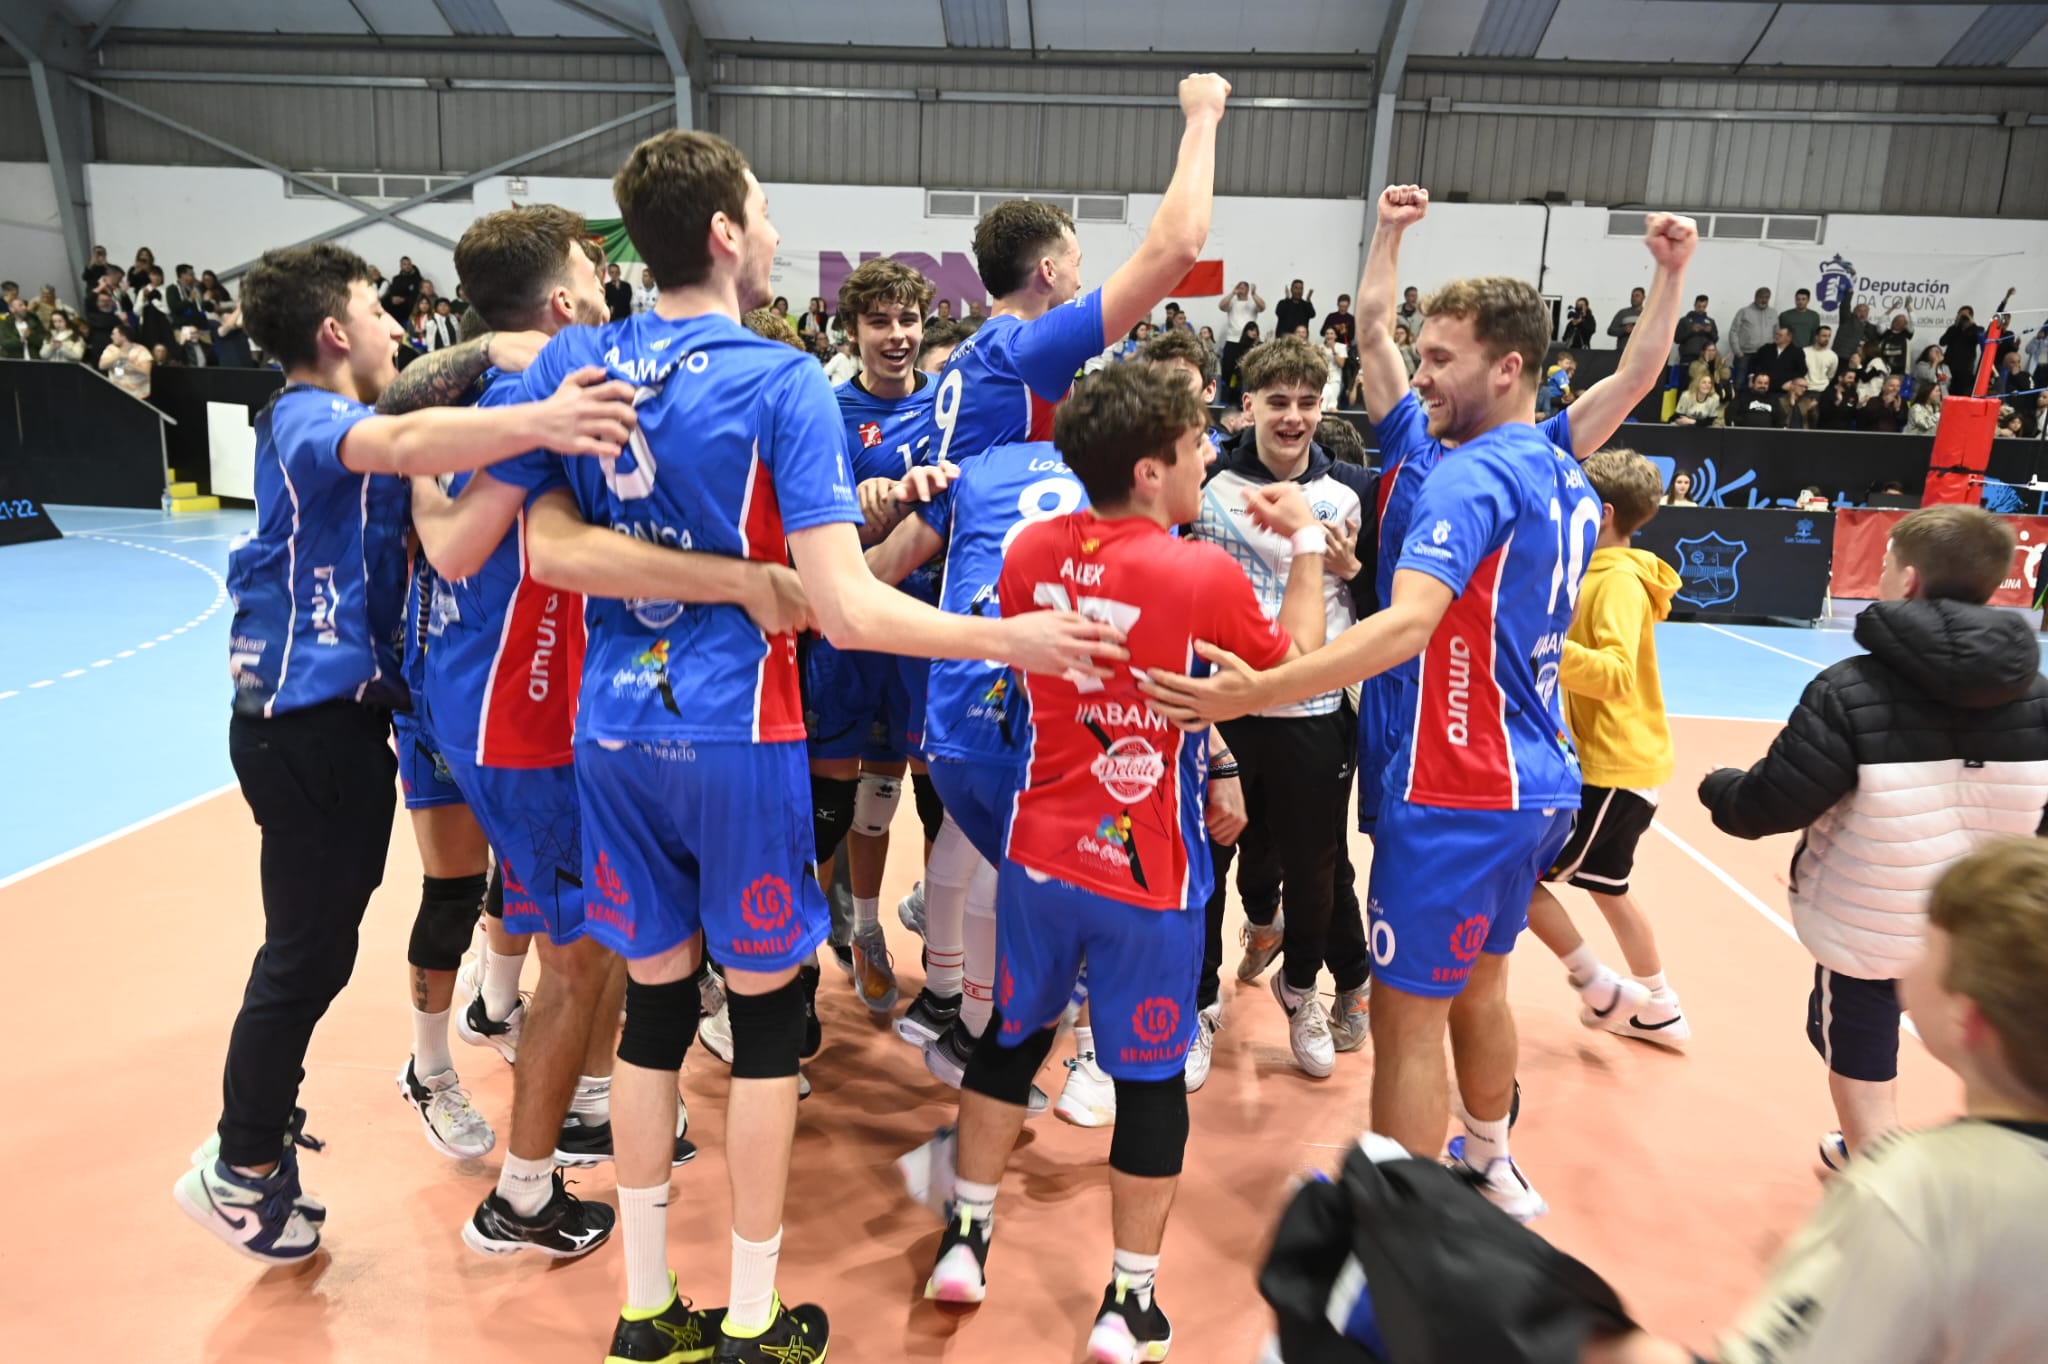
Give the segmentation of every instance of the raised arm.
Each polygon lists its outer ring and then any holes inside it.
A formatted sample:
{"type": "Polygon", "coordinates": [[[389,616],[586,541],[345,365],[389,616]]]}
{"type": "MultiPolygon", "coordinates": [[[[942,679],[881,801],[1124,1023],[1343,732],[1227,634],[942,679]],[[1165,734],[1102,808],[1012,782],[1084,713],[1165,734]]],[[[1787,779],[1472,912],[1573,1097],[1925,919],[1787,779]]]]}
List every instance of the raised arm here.
{"type": "Polygon", "coordinates": [[[460,402],[475,382],[492,366],[508,372],[521,372],[549,338],[543,332],[487,333],[474,340],[431,352],[413,361],[384,389],[375,407],[381,415],[399,415],[430,407],[450,406],[460,402]]]}
{"type": "Polygon", "coordinates": [[[526,489],[492,478],[487,472],[478,471],[458,496],[449,497],[436,477],[423,476],[412,479],[412,521],[426,557],[440,576],[450,581],[460,581],[478,572],[512,527],[527,496],[526,489]]]}
{"type": "Polygon", "coordinates": [[[1179,96],[1186,122],[1173,175],[1137,252],[1108,278],[1101,291],[1104,337],[1121,337],[1155,308],[1194,266],[1207,239],[1212,216],[1216,138],[1230,86],[1222,77],[1207,73],[1188,76],[1180,82],[1179,96]]]}
{"type": "Polygon", "coordinates": [[[1663,380],[1680,311],[1686,268],[1699,240],[1696,222],[1680,215],[1658,213],[1645,216],[1645,244],[1657,265],[1639,322],[1627,342],[1615,372],[1588,388],[1568,409],[1573,451],[1582,459],[1601,449],[1636,406],[1663,380]]]}
{"type": "Polygon", "coordinates": [[[589,367],[570,375],[547,400],[493,408],[431,407],[398,416],[376,416],[355,424],[340,441],[341,462],[353,472],[409,476],[472,471],[541,447],[566,455],[616,456],[635,427],[631,384],[608,380],[600,367],[589,367]]]}
{"type": "Polygon", "coordinates": [[[1359,287],[1355,312],[1359,361],[1358,384],[1363,391],[1368,412],[1375,421],[1383,420],[1409,389],[1408,370],[1391,335],[1399,294],[1398,255],[1402,234],[1426,215],[1429,203],[1428,190],[1414,185],[1388,186],[1379,196],[1377,221],[1359,287]]]}

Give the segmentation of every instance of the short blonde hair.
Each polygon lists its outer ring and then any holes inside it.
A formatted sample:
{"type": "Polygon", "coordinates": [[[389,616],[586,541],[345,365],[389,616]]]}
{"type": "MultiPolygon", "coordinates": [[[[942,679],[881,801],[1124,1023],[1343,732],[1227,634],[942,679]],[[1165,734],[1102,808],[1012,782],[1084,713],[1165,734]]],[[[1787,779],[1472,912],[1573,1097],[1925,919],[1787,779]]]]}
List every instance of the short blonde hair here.
{"type": "Polygon", "coordinates": [[[1468,318],[1475,337],[1494,361],[1511,352],[1521,354],[1523,381],[1533,384],[1541,382],[1542,363],[1549,345],[1550,317],[1535,287],[1521,280],[1500,276],[1481,276],[1452,281],[1433,293],[1421,302],[1425,320],[1441,316],[1468,318]]]}
{"type": "Polygon", "coordinates": [[[1630,535],[1653,518],[1660,504],[1663,488],[1661,475],[1645,457],[1630,449],[1614,447],[1601,450],[1584,462],[1581,469],[1588,483],[1603,501],[1615,508],[1615,531],[1630,535]]]}
{"type": "Polygon", "coordinates": [[[1950,954],[1942,988],[1970,998],[2001,1041],[2005,1060],[2017,1079],[2037,1098],[2048,1102],[2048,969],[2048,839],[2014,838],[1985,846],[1951,866],[1936,885],[1929,906],[1929,923],[1948,934],[1950,954]]]}

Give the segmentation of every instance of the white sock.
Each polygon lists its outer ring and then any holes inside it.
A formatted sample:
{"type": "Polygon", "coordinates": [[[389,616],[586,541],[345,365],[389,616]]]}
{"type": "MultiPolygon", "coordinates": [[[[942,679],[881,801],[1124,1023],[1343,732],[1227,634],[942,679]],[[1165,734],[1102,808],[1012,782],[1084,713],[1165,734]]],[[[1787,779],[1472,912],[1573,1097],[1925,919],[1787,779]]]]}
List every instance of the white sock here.
{"type": "Polygon", "coordinates": [[[1159,1255],[1141,1255],[1118,1248],[1114,1252],[1112,1281],[1119,1277],[1125,1280],[1137,1297],[1140,1307],[1150,1309],[1159,1260],[1159,1255]]]}
{"type": "Polygon", "coordinates": [[[502,1168],[496,1192],[520,1217],[531,1218],[537,1216],[546,1205],[551,1195],[554,1164],[551,1156],[533,1160],[522,1159],[508,1152],[502,1168]]]}
{"type": "Polygon", "coordinates": [[[414,1009],[412,1013],[414,1073],[420,1080],[453,1069],[448,1035],[450,1010],[430,1013],[414,1009]]]}
{"type": "Polygon", "coordinates": [[[854,896],[852,900],[854,911],[854,933],[858,935],[877,930],[879,926],[879,897],[866,897],[854,896]]]}
{"type": "Polygon", "coordinates": [[[1589,944],[1583,942],[1575,949],[1561,958],[1562,963],[1566,966],[1571,982],[1575,988],[1582,987],[1592,981],[1600,972],[1601,962],[1589,944]]]}
{"type": "Polygon", "coordinates": [[[503,1022],[510,1014],[518,1001],[519,979],[525,963],[525,954],[501,955],[486,945],[483,954],[484,967],[481,994],[487,1016],[494,1022],[503,1022]]]}
{"type": "Polygon", "coordinates": [[[1488,1168],[1492,1161],[1509,1155],[1509,1121],[1506,1114],[1494,1121],[1482,1121],[1467,1114],[1461,1118],[1467,1134],[1464,1162],[1482,1173],[1488,1168]]]}
{"type": "Polygon", "coordinates": [[[965,922],[966,900],[979,857],[957,825],[947,818],[934,843],[925,878],[926,989],[940,998],[962,994],[965,960],[965,922]]]}
{"type": "Polygon", "coordinates": [[[982,1184],[960,1178],[955,1182],[955,1202],[958,1207],[967,1211],[976,1223],[991,1223],[999,1186],[995,1184],[982,1184]]]}
{"type": "Polygon", "coordinates": [[[579,1076],[577,1087],[569,1112],[587,1120],[586,1125],[594,1126],[608,1123],[610,1116],[609,1101],[611,1077],[579,1076]]]}
{"type": "Polygon", "coordinates": [[[1091,1026],[1077,1025],[1074,1030],[1077,1055],[1085,1055],[1092,1056],[1095,1049],[1091,1026]]]}
{"type": "Polygon", "coordinates": [[[619,1226],[624,1246],[627,1274],[627,1308],[636,1311],[654,1313],[666,1307],[675,1294],[666,1254],[668,1183],[648,1188],[618,1187],[619,1226]]]}
{"type": "Polygon", "coordinates": [[[965,954],[960,1021],[971,1035],[978,1038],[987,1026],[993,1010],[993,986],[997,954],[995,906],[997,874],[985,860],[976,867],[965,903],[965,954]]]}
{"type": "Polygon", "coordinates": [[[759,1335],[773,1324],[775,1307],[775,1280],[783,1232],[779,1229],[772,1237],[762,1242],[747,1241],[734,1230],[732,1234],[731,1292],[725,1318],[725,1328],[729,1335],[759,1335]]]}
{"type": "Polygon", "coordinates": [[[1635,975],[1635,979],[1654,995],[1667,992],[1669,988],[1664,973],[1660,971],[1652,974],[1635,975]]]}

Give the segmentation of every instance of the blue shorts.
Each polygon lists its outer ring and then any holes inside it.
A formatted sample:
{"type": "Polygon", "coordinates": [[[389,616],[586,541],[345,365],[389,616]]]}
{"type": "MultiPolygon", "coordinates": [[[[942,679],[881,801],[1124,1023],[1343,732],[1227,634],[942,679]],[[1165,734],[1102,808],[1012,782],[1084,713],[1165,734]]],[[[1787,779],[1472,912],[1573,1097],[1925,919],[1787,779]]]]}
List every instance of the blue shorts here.
{"type": "Polygon", "coordinates": [[[1202,902],[1175,912],[1140,908],[1037,874],[1008,861],[999,865],[997,908],[998,964],[995,1001],[1003,1019],[998,1041],[1009,1047],[1056,1023],[1072,998],[1085,961],[1097,1061],[1112,1078],[1146,1081],[1181,1077],[1196,1028],[1196,994],[1204,951],[1205,915],[1202,902]]]}
{"type": "Polygon", "coordinates": [[[977,851],[991,866],[1002,866],[1006,827],[1014,796],[1020,785],[1021,769],[1007,764],[989,764],[956,759],[936,758],[929,761],[929,775],[947,813],[977,851]]]}
{"type": "Polygon", "coordinates": [[[668,740],[611,746],[593,741],[577,742],[574,770],[582,814],[586,929],[593,938],[630,960],[659,955],[703,930],[707,954],[723,967],[766,972],[784,969],[809,960],[830,929],[830,911],[817,884],[808,763],[803,743],[702,743],[668,740]]]}
{"type": "Polygon", "coordinates": [[[585,936],[585,917],[581,841],[582,822],[573,765],[528,769],[478,767],[454,755],[446,758],[451,772],[499,860],[503,877],[505,929],[514,934],[544,933],[554,944],[565,944],[585,936]]]}
{"type": "Polygon", "coordinates": [[[393,711],[392,720],[405,808],[409,811],[464,804],[465,799],[426,724],[413,712],[393,711]]]}
{"type": "Polygon", "coordinates": [[[1412,804],[1395,796],[1384,802],[1377,826],[1369,889],[1368,932],[1375,981],[1418,996],[1449,997],[1460,993],[1480,953],[1507,955],[1527,922],[1528,903],[1539,877],[1551,868],[1571,831],[1573,810],[1474,811],[1412,804]]]}
{"type": "Polygon", "coordinates": [[[1358,802],[1357,815],[1359,830],[1372,835],[1385,798],[1386,772],[1398,743],[1398,723],[1402,713],[1403,683],[1394,673],[1384,673],[1365,679],[1360,690],[1356,769],[1358,802]]]}
{"type": "Polygon", "coordinates": [[[898,761],[918,754],[921,745],[929,662],[876,652],[839,650],[821,638],[808,644],[804,667],[805,719],[811,757],[821,759],[859,758],[876,762],[898,761]]]}

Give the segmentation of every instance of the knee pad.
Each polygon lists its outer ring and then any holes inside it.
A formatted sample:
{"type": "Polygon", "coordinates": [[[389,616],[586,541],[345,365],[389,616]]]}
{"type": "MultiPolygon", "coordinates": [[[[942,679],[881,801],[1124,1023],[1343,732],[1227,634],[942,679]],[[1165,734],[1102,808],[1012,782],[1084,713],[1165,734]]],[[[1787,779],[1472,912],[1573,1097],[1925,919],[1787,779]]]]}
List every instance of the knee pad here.
{"type": "Polygon", "coordinates": [[[1177,1075],[1164,1080],[1138,1081],[1114,1078],[1117,1108],[1109,1160],[1111,1169],[1138,1178],[1168,1178],[1180,1175],[1189,1131],[1188,1095],[1184,1078],[1177,1075]]]}
{"type": "Polygon", "coordinates": [[[912,780],[915,806],[927,841],[936,841],[945,816],[943,803],[928,773],[912,773],[912,780]]]}
{"type": "Polygon", "coordinates": [[[853,824],[858,783],[854,780],[821,777],[813,774],[811,781],[816,861],[821,865],[833,857],[853,824]]]}
{"type": "Polygon", "coordinates": [[[942,811],[939,832],[934,835],[931,853],[927,861],[926,878],[929,883],[965,888],[971,885],[976,868],[982,859],[958,824],[945,819],[942,811]]]}
{"type": "Polygon", "coordinates": [[[483,911],[485,915],[502,923],[504,910],[504,888],[502,863],[494,859],[487,890],[484,898],[483,911]]]}
{"type": "Polygon", "coordinates": [[[699,1025],[701,998],[697,977],[652,986],[628,977],[625,995],[625,1018],[616,1056],[621,1061],[644,1069],[673,1072],[679,1071],[699,1025]]]}
{"type": "Polygon", "coordinates": [[[457,971],[473,936],[482,899],[486,893],[488,878],[482,874],[450,878],[424,877],[421,902],[413,925],[408,948],[408,964],[423,971],[457,971]]]}
{"type": "Polygon", "coordinates": [[[1057,1029],[1049,1026],[1033,1034],[1014,1046],[1005,1046],[998,1041],[1002,1026],[1001,1010],[992,1010],[990,1019],[979,1039],[963,1076],[962,1087],[1003,1103],[1021,1107],[1028,1103],[1032,1082],[1054,1045],[1057,1029]]]}
{"type": "Polygon", "coordinates": [[[900,802],[901,778],[865,772],[858,781],[852,820],[852,831],[867,837],[880,837],[888,832],[900,802]]]}
{"type": "Polygon", "coordinates": [[[727,998],[732,1039],[732,1074],[735,1079],[778,1079],[796,1076],[805,1032],[805,993],[801,978],[794,978],[783,986],[766,994],[750,995],[729,992],[727,998]]]}

